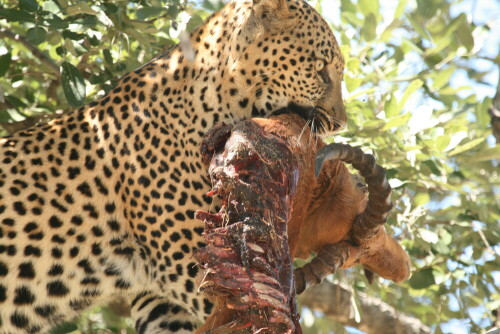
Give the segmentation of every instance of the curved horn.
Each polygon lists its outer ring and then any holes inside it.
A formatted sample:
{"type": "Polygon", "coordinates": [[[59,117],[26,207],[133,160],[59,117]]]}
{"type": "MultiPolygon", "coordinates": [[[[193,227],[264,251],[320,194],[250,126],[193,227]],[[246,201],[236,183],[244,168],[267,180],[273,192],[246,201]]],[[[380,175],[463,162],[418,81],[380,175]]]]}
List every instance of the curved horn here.
{"type": "Polygon", "coordinates": [[[335,273],[336,269],[342,267],[349,256],[350,252],[347,242],[338,242],[340,243],[325,245],[313,260],[302,267],[295,269],[294,273],[296,294],[300,294],[308,288],[308,287],[320,284],[325,277],[331,274],[335,273]]]}
{"type": "MultiPolygon", "coordinates": [[[[351,235],[359,244],[361,240],[367,240],[376,233],[379,227],[385,223],[388,215],[392,208],[392,203],[390,197],[392,190],[386,178],[385,169],[376,163],[374,156],[370,154],[365,154],[361,149],[352,147],[348,145],[334,143],[324,147],[317,152],[316,159],[315,173],[317,177],[320,173],[324,162],[328,160],[339,160],[351,164],[363,177],[368,186],[369,194],[369,198],[368,203],[363,213],[357,217],[352,226],[351,235]]],[[[307,287],[318,284],[328,275],[333,273],[342,266],[349,255],[349,246],[344,242],[340,242],[336,244],[327,245],[322,248],[314,259],[303,267],[295,270],[296,288],[296,293],[300,295],[307,287]]]]}
{"type": "Polygon", "coordinates": [[[390,198],[392,190],[386,178],[385,169],[376,163],[374,156],[370,154],[365,154],[361,149],[347,145],[334,143],[324,147],[318,151],[316,158],[315,174],[318,176],[325,161],[337,159],[350,164],[356,169],[365,180],[367,184],[369,192],[369,200],[367,206],[362,214],[358,218],[353,227],[354,232],[353,235],[358,239],[362,239],[372,234],[371,232],[379,226],[385,224],[388,215],[392,208],[392,202],[390,198]]]}

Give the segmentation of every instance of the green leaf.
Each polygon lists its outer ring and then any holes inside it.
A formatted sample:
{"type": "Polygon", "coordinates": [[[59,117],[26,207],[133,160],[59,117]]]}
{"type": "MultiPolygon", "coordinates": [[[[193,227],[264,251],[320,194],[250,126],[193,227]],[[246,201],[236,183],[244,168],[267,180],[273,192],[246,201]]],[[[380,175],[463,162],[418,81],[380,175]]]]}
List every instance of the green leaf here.
{"type": "Polygon", "coordinates": [[[493,147],[489,147],[478,152],[472,156],[473,161],[476,162],[487,161],[491,160],[498,159],[500,160],[500,145],[498,145],[493,147]]]}
{"type": "Polygon", "coordinates": [[[46,40],[47,34],[46,30],[44,28],[40,27],[34,27],[36,28],[31,28],[27,31],[26,38],[29,42],[35,45],[41,44],[42,43],[46,40]]]}
{"type": "Polygon", "coordinates": [[[111,53],[109,49],[104,49],[103,51],[103,55],[106,62],[111,65],[113,64],[113,59],[111,53]]]}
{"type": "Polygon", "coordinates": [[[430,18],[436,15],[437,15],[439,6],[441,4],[441,0],[417,0],[417,7],[418,13],[425,17],[426,18],[430,18]]]}
{"type": "Polygon", "coordinates": [[[78,327],[75,323],[71,322],[67,322],[60,324],[56,327],[50,331],[50,334],[63,334],[70,333],[77,330],[79,328],[78,327]]]}
{"type": "Polygon", "coordinates": [[[400,18],[403,14],[407,4],[408,0],[400,0],[394,14],[394,19],[396,19],[400,18]]]}
{"type": "Polygon", "coordinates": [[[399,29],[403,23],[403,21],[398,19],[396,19],[393,21],[387,26],[386,27],[382,33],[379,40],[384,42],[388,42],[392,36],[394,29],[395,31],[398,27],[399,29]]]}
{"type": "Polygon", "coordinates": [[[136,13],[137,19],[141,21],[143,21],[151,17],[156,17],[162,14],[161,11],[162,13],[163,8],[159,7],[143,7],[139,9],[138,9],[136,13]]]}
{"type": "Polygon", "coordinates": [[[436,138],[436,149],[440,151],[444,151],[448,146],[450,143],[450,136],[446,135],[444,135],[436,138]]]}
{"type": "Polygon", "coordinates": [[[438,242],[439,239],[437,234],[434,232],[430,230],[423,228],[419,228],[418,231],[420,235],[421,239],[428,243],[434,244],[438,242]]]}
{"type": "Polygon", "coordinates": [[[62,19],[58,16],[54,14],[51,19],[48,19],[46,20],[49,25],[51,29],[67,29],[69,25],[68,24],[67,22],[62,19]]]}
{"type": "MultiPolygon", "coordinates": [[[[221,9],[224,5],[224,2],[221,0],[204,0],[203,3],[203,7],[211,11],[217,11],[221,9]]],[[[318,4],[320,4],[319,1],[318,4]]]]}
{"type": "Polygon", "coordinates": [[[370,13],[366,16],[361,33],[364,37],[366,41],[370,41],[374,40],[376,36],[377,20],[375,16],[375,15],[370,13]]]}
{"type": "Polygon", "coordinates": [[[386,122],[384,120],[380,119],[374,119],[376,120],[371,120],[364,122],[363,127],[362,125],[363,130],[369,130],[378,129],[384,126],[386,122]]]}
{"type": "Polygon", "coordinates": [[[411,82],[408,86],[403,95],[399,103],[399,108],[402,110],[405,105],[409,97],[423,85],[423,81],[419,79],[416,79],[411,82]]]}
{"type": "Polygon", "coordinates": [[[84,34],[80,34],[72,31],[66,30],[62,32],[63,37],[66,39],[66,38],[78,41],[84,39],[85,37],[85,35],[84,34]]]}
{"type": "MultiPolygon", "coordinates": [[[[88,27],[92,27],[96,26],[99,22],[99,19],[95,16],[86,16],[84,20],[80,23],[83,23],[81,24],[88,27]]],[[[101,16],[106,15],[102,12],[103,13],[101,16]]]]}
{"type": "Polygon", "coordinates": [[[68,102],[71,106],[77,107],[82,106],[86,95],[84,78],[77,68],[71,64],[67,62],[63,62],[61,66],[61,77],[63,89],[65,95],[68,102]]]}
{"type": "Polygon", "coordinates": [[[359,10],[357,10],[355,5],[353,4],[351,0],[341,0],[341,12],[343,13],[348,12],[355,13],[359,10]]]}
{"type": "Polygon", "coordinates": [[[421,206],[427,204],[430,200],[430,195],[426,192],[421,192],[414,196],[414,201],[417,206],[421,206]]]}
{"type": "Polygon", "coordinates": [[[98,13],[94,10],[91,7],[87,2],[81,1],[80,2],[67,8],[66,7],[67,14],[71,16],[73,15],[84,14],[93,15],[97,15],[98,13]]]}
{"type": "Polygon", "coordinates": [[[22,10],[26,10],[32,12],[36,12],[39,8],[39,6],[36,0],[20,0],[19,3],[19,8],[22,10]]]}
{"type": "Polygon", "coordinates": [[[27,106],[23,101],[16,97],[12,95],[8,95],[4,97],[6,101],[13,106],[18,109],[23,109],[27,107],[27,106]]]}
{"type": "Polygon", "coordinates": [[[364,21],[360,16],[350,12],[342,12],[341,14],[342,20],[347,22],[353,26],[353,27],[358,28],[362,27],[364,23],[364,21]]]}
{"type": "Polygon", "coordinates": [[[12,119],[9,112],[8,113],[7,109],[2,109],[4,110],[0,110],[0,122],[8,122],[12,121],[12,119]]]}
{"type": "Polygon", "coordinates": [[[438,72],[437,76],[434,78],[433,85],[433,89],[437,91],[438,91],[447,84],[449,83],[450,77],[454,74],[456,70],[456,66],[451,66],[443,70],[438,72]]]}
{"type": "Polygon", "coordinates": [[[353,72],[358,72],[360,68],[361,63],[359,59],[355,58],[348,58],[346,61],[345,67],[348,71],[353,72]]]}
{"type": "Polygon", "coordinates": [[[0,9],[0,17],[3,17],[9,21],[14,22],[33,22],[36,20],[35,19],[34,15],[28,12],[20,10],[10,9],[0,9]]]}
{"type": "Polygon", "coordinates": [[[410,22],[412,26],[412,27],[422,38],[427,39],[431,39],[429,32],[423,27],[422,23],[415,18],[415,16],[407,14],[406,17],[410,22]]]}
{"type": "Polygon", "coordinates": [[[410,118],[411,118],[411,113],[407,113],[402,115],[394,117],[388,120],[382,129],[382,131],[386,131],[393,128],[402,126],[407,124],[410,118]]]}
{"type": "Polygon", "coordinates": [[[179,6],[175,5],[170,5],[167,10],[167,12],[168,16],[172,19],[174,19],[179,15],[180,11],[179,6]]]}
{"type": "Polygon", "coordinates": [[[43,4],[43,10],[54,14],[59,13],[60,13],[60,9],[58,5],[53,1],[44,1],[43,4]]]}
{"type": "Polygon", "coordinates": [[[458,40],[462,43],[468,51],[471,51],[474,47],[474,39],[472,34],[472,30],[470,25],[466,18],[465,18],[456,32],[458,40]]]}
{"type": "Polygon", "coordinates": [[[434,250],[440,254],[447,255],[450,253],[450,248],[444,243],[443,243],[440,238],[437,243],[433,244],[432,247],[434,250]]]}
{"type": "Polygon", "coordinates": [[[0,56],[0,77],[3,77],[6,73],[11,63],[11,53],[7,53],[5,54],[0,56]]]}
{"type": "Polygon", "coordinates": [[[385,113],[387,118],[391,118],[396,116],[400,114],[401,109],[399,108],[399,104],[396,97],[391,94],[390,100],[386,102],[384,107],[385,113]]]}
{"type": "Polygon", "coordinates": [[[426,166],[430,170],[432,174],[439,176],[443,175],[439,167],[434,160],[427,160],[422,163],[422,164],[426,166]]]}
{"type": "Polygon", "coordinates": [[[448,153],[448,156],[453,156],[462,153],[471,149],[482,143],[485,139],[484,137],[482,138],[477,138],[470,141],[462,145],[457,147],[448,153]]]}
{"type": "Polygon", "coordinates": [[[378,0],[359,0],[359,7],[363,15],[366,16],[370,14],[377,15],[378,15],[380,11],[380,7],[379,2],[378,0]]]}
{"type": "MultiPolygon", "coordinates": [[[[103,8],[107,15],[108,14],[114,14],[118,12],[118,6],[110,2],[109,3],[105,3],[103,8]]],[[[160,8],[162,7],[157,7],[160,8]]]]}
{"type": "Polygon", "coordinates": [[[440,241],[446,245],[447,245],[451,244],[452,240],[452,236],[448,231],[443,228],[439,230],[439,237],[440,241]]]}
{"type": "Polygon", "coordinates": [[[432,268],[427,268],[418,271],[414,273],[409,281],[410,286],[414,289],[424,289],[434,284],[435,284],[435,280],[432,268]]]}
{"type": "Polygon", "coordinates": [[[418,54],[423,54],[423,52],[421,48],[412,41],[405,38],[402,38],[401,51],[405,54],[411,51],[413,51],[417,53],[418,54]]]}
{"type": "Polygon", "coordinates": [[[481,103],[477,104],[476,105],[475,110],[475,114],[478,122],[481,128],[486,128],[487,126],[490,122],[490,116],[488,112],[488,110],[492,104],[492,98],[490,98],[486,97],[481,103]]]}
{"type": "Polygon", "coordinates": [[[350,92],[352,92],[360,86],[362,82],[362,78],[358,77],[353,77],[347,74],[346,74],[344,78],[346,85],[347,90],[350,92]]]}
{"type": "Polygon", "coordinates": [[[203,23],[203,19],[199,16],[197,15],[193,15],[188,22],[186,26],[186,30],[189,32],[193,32],[192,31],[203,23]]]}

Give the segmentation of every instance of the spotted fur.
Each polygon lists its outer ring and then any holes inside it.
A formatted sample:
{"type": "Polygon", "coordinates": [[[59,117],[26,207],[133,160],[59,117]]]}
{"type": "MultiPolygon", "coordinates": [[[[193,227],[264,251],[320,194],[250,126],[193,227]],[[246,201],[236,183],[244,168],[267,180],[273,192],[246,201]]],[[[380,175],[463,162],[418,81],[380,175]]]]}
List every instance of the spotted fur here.
{"type": "Polygon", "coordinates": [[[105,97],[50,123],[32,128],[0,141],[0,333],[43,333],[55,323],[71,318],[87,307],[122,294],[130,299],[138,333],[189,333],[212,311],[212,304],[198,292],[196,283],[200,272],[191,254],[202,245],[203,224],[193,218],[195,210],[211,208],[211,199],[206,196],[210,183],[200,158],[199,145],[204,133],[219,121],[232,122],[267,113],[291,104],[321,132],[330,133],[346,123],[340,89],[343,61],[333,34],[319,14],[302,0],[249,0],[230,2],[191,35],[191,44],[176,47],[122,78],[118,85],[105,97]]]}

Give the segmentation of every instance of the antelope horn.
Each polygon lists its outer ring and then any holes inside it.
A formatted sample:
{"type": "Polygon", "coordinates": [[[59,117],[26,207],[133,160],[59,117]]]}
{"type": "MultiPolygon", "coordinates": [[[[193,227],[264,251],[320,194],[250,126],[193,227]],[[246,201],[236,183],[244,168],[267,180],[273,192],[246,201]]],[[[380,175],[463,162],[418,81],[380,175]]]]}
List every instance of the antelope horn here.
{"type": "MultiPolygon", "coordinates": [[[[369,198],[368,203],[363,213],[357,217],[352,228],[351,234],[355,241],[359,243],[363,240],[368,239],[376,233],[379,227],[385,223],[388,215],[392,208],[392,203],[390,199],[391,192],[391,188],[385,176],[385,169],[376,163],[373,155],[363,153],[361,149],[342,144],[335,143],[324,147],[317,152],[316,160],[315,173],[317,177],[320,173],[324,162],[328,160],[339,160],[351,164],[363,177],[368,186],[369,194],[369,198]]],[[[318,284],[328,275],[333,273],[342,266],[349,255],[349,249],[344,241],[336,244],[324,246],[318,253],[314,259],[303,267],[295,270],[296,288],[297,295],[302,293],[307,287],[318,284]]]]}
{"type": "Polygon", "coordinates": [[[308,288],[308,287],[320,284],[325,277],[331,274],[335,273],[336,269],[342,267],[350,254],[347,242],[343,241],[338,243],[326,245],[320,250],[318,254],[313,260],[302,267],[294,270],[295,284],[296,293],[300,294],[308,288]]]}
{"type": "Polygon", "coordinates": [[[369,194],[369,198],[367,206],[363,213],[360,215],[353,226],[353,236],[360,240],[370,236],[381,225],[385,224],[388,215],[392,208],[392,203],[390,197],[392,190],[386,178],[385,169],[376,163],[374,156],[370,154],[365,154],[361,149],[342,144],[335,143],[324,147],[318,151],[316,158],[315,174],[318,176],[325,161],[337,159],[350,164],[356,169],[365,180],[368,186],[369,194]]]}

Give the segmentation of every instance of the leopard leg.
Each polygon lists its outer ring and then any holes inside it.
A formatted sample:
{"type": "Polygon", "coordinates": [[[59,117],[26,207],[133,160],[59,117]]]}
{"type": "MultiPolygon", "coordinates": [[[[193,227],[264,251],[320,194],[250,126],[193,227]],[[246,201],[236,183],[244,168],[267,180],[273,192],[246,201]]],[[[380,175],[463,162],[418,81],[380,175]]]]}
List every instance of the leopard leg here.
{"type": "Polygon", "coordinates": [[[135,322],[135,327],[137,334],[168,334],[172,333],[181,334],[192,334],[199,324],[199,320],[195,317],[191,315],[181,307],[170,302],[170,300],[150,292],[143,292],[135,297],[131,303],[131,315],[135,322]]]}

